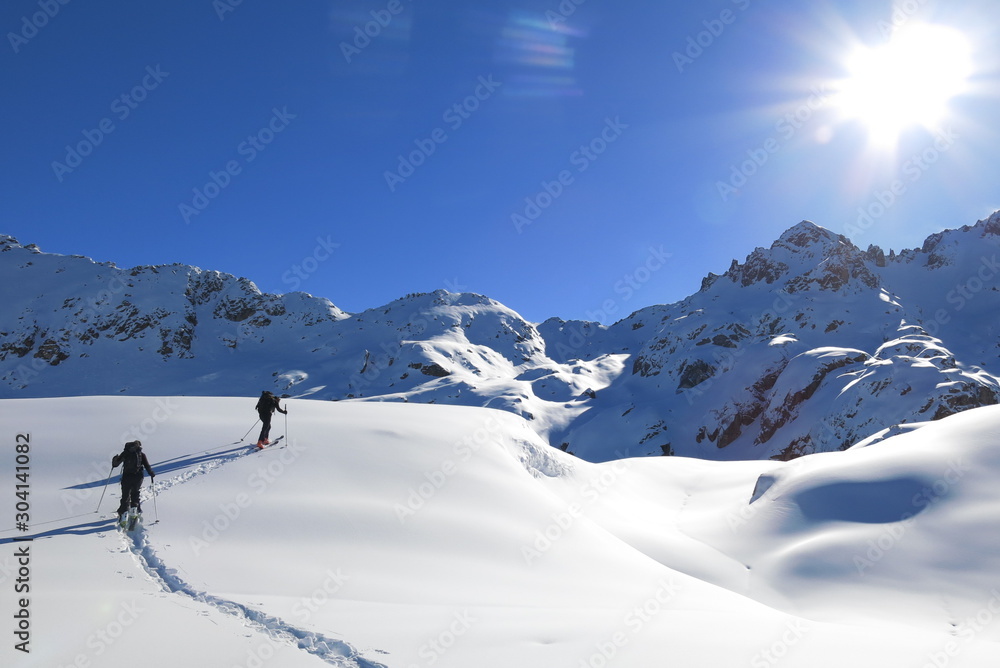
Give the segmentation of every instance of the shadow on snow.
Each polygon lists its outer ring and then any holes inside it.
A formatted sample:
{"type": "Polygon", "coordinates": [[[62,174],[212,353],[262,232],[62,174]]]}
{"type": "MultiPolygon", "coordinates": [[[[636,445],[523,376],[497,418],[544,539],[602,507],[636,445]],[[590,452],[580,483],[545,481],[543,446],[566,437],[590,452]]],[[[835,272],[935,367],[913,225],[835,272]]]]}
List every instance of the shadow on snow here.
{"type": "MultiPolygon", "coordinates": [[[[224,450],[204,453],[205,451],[183,455],[151,464],[158,476],[209,462],[215,462],[224,463],[245,455],[252,451],[253,446],[241,445],[224,450]]],[[[103,486],[112,482],[120,482],[122,474],[116,474],[109,478],[83,483],[63,488],[67,490],[86,489],[103,486]]]]}
{"type": "Polygon", "coordinates": [[[114,518],[107,518],[86,522],[82,522],[74,525],[59,527],[46,531],[16,538],[0,538],[0,544],[4,544],[65,535],[78,536],[94,534],[111,530],[115,530],[116,522],[114,518]]]}

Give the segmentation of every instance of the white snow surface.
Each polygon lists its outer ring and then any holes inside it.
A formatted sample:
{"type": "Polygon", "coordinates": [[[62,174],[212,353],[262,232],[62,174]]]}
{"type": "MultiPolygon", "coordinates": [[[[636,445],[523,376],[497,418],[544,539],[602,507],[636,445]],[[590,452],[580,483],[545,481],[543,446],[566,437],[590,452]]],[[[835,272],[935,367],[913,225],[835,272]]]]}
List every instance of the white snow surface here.
{"type": "Polygon", "coordinates": [[[852,449],[779,461],[718,462],[677,457],[624,459],[595,465],[549,447],[524,419],[507,411],[476,407],[290,399],[288,419],[276,414],[271,447],[253,452],[252,397],[85,397],[0,400],[5,446],[0,462],[6,492],[0,532],[0,619],[5,620],[0,665],[52,667],[301,666],[541,668],[685,666],[692,667],[995,666],[1000,658],[1000,486],[1000,406],[974,409],[852,449]],[[112,526],[120,491],[114,477],[100,500],[113,453],[137,436],[157,472],[155,500],[144,484],[144,527],[129,535],[112,526]],[[30,530],[15,531],[17,435],[29,435],[30,530]],[[27,600],[29,654],[15,649],[20,597],[27,600]],[[15,555],[28,549],[27,566],[15,555]]]}

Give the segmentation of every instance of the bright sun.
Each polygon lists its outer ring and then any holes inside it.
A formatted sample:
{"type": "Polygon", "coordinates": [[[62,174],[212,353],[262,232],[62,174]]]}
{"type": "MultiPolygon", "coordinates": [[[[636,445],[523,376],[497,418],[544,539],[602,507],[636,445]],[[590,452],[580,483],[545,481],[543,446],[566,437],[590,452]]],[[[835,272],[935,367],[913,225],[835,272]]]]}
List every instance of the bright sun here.
{"type": "Polygon", "coordinates": [[[920,25],[906,27],[897,31],[886,44],[876,48],[859,48],[852,53],[846,63],[850,75],[838,85],[837,105],[846,119],[860,120],[867,127],[870,139],[879,144],[893,144],[905,129],[918,125],[933,129],[946,119],[950,99],[963,92],[972,70],[972,63],[969,43],[959,31],[944,26],[920,25]]]}

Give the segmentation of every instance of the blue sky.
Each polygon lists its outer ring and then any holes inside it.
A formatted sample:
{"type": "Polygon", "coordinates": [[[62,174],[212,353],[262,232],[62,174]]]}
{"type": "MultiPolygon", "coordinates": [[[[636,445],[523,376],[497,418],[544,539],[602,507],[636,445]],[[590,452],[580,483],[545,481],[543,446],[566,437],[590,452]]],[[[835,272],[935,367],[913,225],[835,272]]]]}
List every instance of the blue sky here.
{"type": "Polygon", "coordinates": [[[300,290],[327,297],[348,312],[375,307],[406,294],[442,288],[487,294],[536,322],[552,316],[614,321],[645,305],[675,301],[697,290],[704,274],[719,273],[803,218],[884,249],[918,246],[929,233],[974,222],[1000,207],[997,110],[998,38],[993,1],[834,2],[537,0],[470,2],[392,0],[280,3],[226,0],[167,3],[100,3],[12,0],[0,8],[3,150],[1,231],[51,252],[85,255],[126,266],[180,262],[245,276],[270,293],[300,290]],[[966,38],[974,70],[937,125],[902,127],[892,143],[875,142],[863,118],[845,116],[835,91],[847,75],[846,54],[859,45],[877,49],[894,30],[921,24],[948,25],[966,38]]]}

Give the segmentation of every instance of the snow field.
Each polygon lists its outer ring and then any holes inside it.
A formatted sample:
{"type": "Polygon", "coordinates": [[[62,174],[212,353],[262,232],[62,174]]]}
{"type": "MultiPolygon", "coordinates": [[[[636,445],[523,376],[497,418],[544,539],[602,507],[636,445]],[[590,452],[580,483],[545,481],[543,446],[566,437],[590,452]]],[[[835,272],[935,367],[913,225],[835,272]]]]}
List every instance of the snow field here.
{"type": "Polygon", "coordinates": [[[499,667],[711,666],[986,666],[1000,658],[1000,584],[995,577],[1000,549],[993,527],[1000,500],[994,483],[1000,470],[1000,409],[973,410],[862,448],[801,458],[792,462],[713,462],[682,458],[642,458],[590,464],[547,446],[521,417],[489,409],[395,403],[289,400],[288,422],[276,414],[271,437],[286,436],[262,452],[251,451],[254,398],[83,397],[3,401],[0,419],[8,442],[18,433],[31,433],[31,531],[13,531],[13,455],[0,455],[0,471],[8,482],[9,522],[0,522],[0,615],[11,623],[15,548],[31,545],[31,654],[15,651],[10,640],[0,651],[5,666],[126,666],[140,657],[146,665],[280,666],[499,667]],[[128,537],[110,526],[119,491],[114,479],[96,510],[112,454],[138,432],[157,473],[157,499],[144,498],[145,529],[128,537]],[[29,544],[9,540],[34,535],[29,544]]]}

